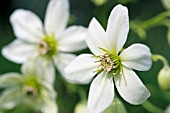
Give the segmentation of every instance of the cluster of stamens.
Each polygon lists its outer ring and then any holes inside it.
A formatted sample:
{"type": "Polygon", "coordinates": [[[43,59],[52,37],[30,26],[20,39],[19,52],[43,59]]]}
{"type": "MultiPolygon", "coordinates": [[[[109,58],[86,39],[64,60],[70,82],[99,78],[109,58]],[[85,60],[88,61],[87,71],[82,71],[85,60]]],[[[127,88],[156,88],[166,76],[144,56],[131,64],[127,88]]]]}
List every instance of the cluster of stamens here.
{"type": "Polygon", "coordinates": [[[53,36],[49,37],[51,36],[46,36],[39,42],[38,47],[38,51],[39,55],[44,56],[51,58],[53,55],[57,53],[57,44],[56,40],[53,36]]]}
{"type": "Polygon", "coordinates": [[[115,66],[114,60],[112,60],[110,55],[106,53],[107,54],[105,54],[101,56],[100,57],[100,64],[99,68],[100,68],[105,71],[107,72],[105,73],[108,73],[112,71],[113,68],[114,70],[115,66]]]}
{"type": "Polygon", "coordinates": [[[30,86],[25,86],[23,89],[24,94],[28,96],[36,96],[38,92],[37,91],[36,89],[30,86]]]}
{"type": "Polygon", "coordinates": [[[38,46],[39,50],[39,54],[42,55],[46,55],[48,52],[49,48],[47,43],[43,41],[42,40],[39,44],[39,48],[38,46]]]}

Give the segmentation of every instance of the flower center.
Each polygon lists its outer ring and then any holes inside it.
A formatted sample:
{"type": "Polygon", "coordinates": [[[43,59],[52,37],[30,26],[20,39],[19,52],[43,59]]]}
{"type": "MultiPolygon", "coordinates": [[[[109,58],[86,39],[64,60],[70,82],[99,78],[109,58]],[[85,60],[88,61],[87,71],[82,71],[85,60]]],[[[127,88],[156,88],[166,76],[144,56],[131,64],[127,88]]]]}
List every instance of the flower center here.
{"type": "Polygon", "coordinates": [[[95,61],[100,63],[98,68],[97,72],[105,71],[105,72],[110,74],[113,75],[120,74],[122,72],[121,61],[118,55],[116,54],[110,53],[109,51],[102,49],[103,50],[106,52],[104,55],[100,55],[96,57],[100,59],[97,61],[95,61]]]}
{"type": "Polygon", "coordinates": [[[100,58],[100,65],[101,69],[105,70],[108,74],[109,71],[110,73],[111,71],[115,66],[114,60],[113,62],[109,54],[103,54],[105,55],[101,55],[100,58]]]}
{"type": "Polygon", "coordinates": [[[29,97],[33,97],[38,95],[38,91],[33,87],[29,86],[24,86],[23,91],[25,95],[29,97]]]}
{"type": "Polygon", "coordinates": [[[57,42],[55,38],[53,37],[55,36],[45,36],[40,42],[38,46],[38,49],[39,55],[44,56],[46,56],[51,58],[53,55],[57,53],[57,42]]]}
{"type": "Polygon", "coordinates": [[[30,97],[33,98],[31,97],[36,97],[41,95],[41,91],[42,89],[41,88],[43,87],[41,83],[39,82],[39,78],[37,76],[29,75],[25,75],[23,81],[24,79],[23,84],[23,89],[22,90],[24,95],[28,96],[26,97],[30,97]]]}

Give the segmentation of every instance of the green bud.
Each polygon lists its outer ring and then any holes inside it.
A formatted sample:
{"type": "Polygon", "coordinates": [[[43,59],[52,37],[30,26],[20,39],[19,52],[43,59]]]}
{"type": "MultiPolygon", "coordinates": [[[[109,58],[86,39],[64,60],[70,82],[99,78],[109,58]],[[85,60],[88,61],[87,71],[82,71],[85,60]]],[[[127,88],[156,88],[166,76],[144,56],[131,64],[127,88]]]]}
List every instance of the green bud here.
{"type": "Polygon", "coordinates": [[[158,74],[158,83],[161,89],[165,91],[170,91],[170,67],[168,66],[164,66],[160,71],[158,74]]]}
{"type": "Polygon", "coordinates": [[[95,5],[100,6],[106,3],[108,0],[91,0],[95,5]]]}
{"type": "Polygon", "coordinates": [[[117,98],[115,98],[113,102],[103,113],[127,113],[126,109],[123,103],[117,98]]]}
{"type": "Polygon", "coordinates": [[[170,0],[161,0],[162,4],[163,4],[164,8],[169,9],[170,9],[170,0]]]}
{"type": "Polygon", "coordinates": [[[87,113],[87,102],[86,101],[82,101],[78,103],[75,108],[74,113],[87,113]]]}

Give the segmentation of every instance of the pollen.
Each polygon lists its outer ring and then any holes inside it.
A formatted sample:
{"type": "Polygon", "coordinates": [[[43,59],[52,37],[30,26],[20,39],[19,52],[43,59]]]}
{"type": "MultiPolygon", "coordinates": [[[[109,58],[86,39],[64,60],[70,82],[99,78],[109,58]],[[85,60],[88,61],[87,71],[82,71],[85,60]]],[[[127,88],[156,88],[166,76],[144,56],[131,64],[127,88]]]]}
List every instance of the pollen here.
{"type": "Polygon", "coordinates": [[[115,65],[113,60],[111,59],[109,54],[105,54],[101,56],[100,57],[100,68],[101,68],[106,71],[106,73],[112,72],[110,71],[114,68],[114,64],[115,65]]]}
{"type": "Polygon", "coordinates": [[[121,60],[120,59],[118,55],[111,53],[106,50],[102,49],[103,50],[106,52],[104,55],[95,56],[100,59],[95,62],[98,62],[99,64],[97,72],[100,73],[102,71],[106,71],[104,72],[114,75],[112,76],[119,74],[123,73],[122,72],[121,60]]]}
{"type": "Polygon", "coordinates": [[[38,47],[39,49],[39,53],[42,55],[44,55],[48,53],[49,47],[48,49],[48,44],[46,42],[42,41],[41,41],[38,46],[40,47],[38,47]]]}
{"type": "Polygon", "coordinates": [[[38,52],[40,56],[45,56],[50,58],[55,54],[57,53],[57,42],[55,38],[53,37],[55,36],[45,36],[40,42],[38,45],[38,52]]]}

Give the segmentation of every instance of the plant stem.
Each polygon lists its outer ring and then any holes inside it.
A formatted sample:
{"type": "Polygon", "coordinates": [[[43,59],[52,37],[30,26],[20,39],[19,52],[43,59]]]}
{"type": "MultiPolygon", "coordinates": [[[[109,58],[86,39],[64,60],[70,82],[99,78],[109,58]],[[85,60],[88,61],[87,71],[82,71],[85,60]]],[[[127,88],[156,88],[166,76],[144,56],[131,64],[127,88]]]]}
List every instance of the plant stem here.
{"type": "Polygon", "coordinates": [[[141,24],[142,28],[147,29],[148,29],[156,25],[162,24],[161,23],[165,18],[170,17],[170,11],[166,11],[162,13],[157,15],[154,17],[148,20],[141,22],[141,24]]]}
{"type": "Polygon", "coordinates": [[[148,101],[145,101],[142,105],[145,109],[152,113],[165,113],[163,110],[154,105],[148,101]]]}
{"type": "Polygon", "coordinates": [[[153,54],[152,57],[153,62],[154,61],[159,61],[157,60],[163,61],[161,62],[165,65],[163,66],[169,66],[169,64],[167,60],[164,56],[157,54],[153,54]]]}

